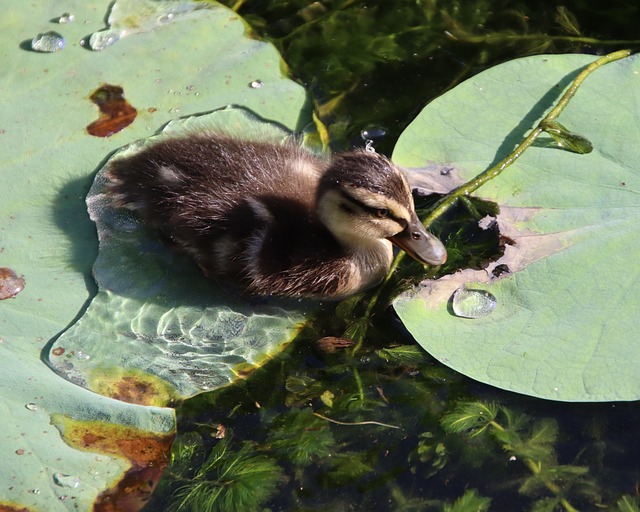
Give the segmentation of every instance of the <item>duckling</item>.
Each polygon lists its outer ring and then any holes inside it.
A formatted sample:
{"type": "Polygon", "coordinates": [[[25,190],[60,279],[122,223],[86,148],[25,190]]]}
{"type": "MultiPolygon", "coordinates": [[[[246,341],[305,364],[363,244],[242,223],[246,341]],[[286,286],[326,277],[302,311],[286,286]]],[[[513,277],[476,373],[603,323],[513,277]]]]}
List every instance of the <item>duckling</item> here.
{"type": "Polygon", "coordinates": [[[410,188],[401,169],[383,156],[368,150],[355,150],[324,159],[291,142],[281,144],[261,141],[245,141],[220,133],[201,133],[162,140],[132,156],[112,161],[108,169],[109,193],[117,206],[137,211],[144,222],[157,230],[169,244],[191,256],[206,276],[237,285],[246,293],[256,296],[280,296],[340,299],[373,286],[381,281],[389,270],[393,255],[392,242],[423,264],[438,265],[446,261],[446,251],[442,243],[424,229],[416,214],[410,188]]]}

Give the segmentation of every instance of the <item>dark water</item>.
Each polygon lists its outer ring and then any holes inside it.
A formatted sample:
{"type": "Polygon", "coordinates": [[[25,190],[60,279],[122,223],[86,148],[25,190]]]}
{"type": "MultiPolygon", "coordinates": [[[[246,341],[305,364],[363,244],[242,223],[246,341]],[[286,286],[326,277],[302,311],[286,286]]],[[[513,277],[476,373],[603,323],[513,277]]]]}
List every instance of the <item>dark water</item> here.
{"type": "MultiPolygon", "coordinates": [[[[476,383],[440,365],[415,345],[388,309],[380,308],[363,347],[355,355],[351,349],[316,344],[319,337],[342,334],[347,323],[363,311],[348,304],[318,320],[282,355],[244,381],[217,392],[196,397],[178,409],[180,432],[174,451],[175,463],[167,472],[147,510],[166,510],[183,504],[185,510],[345,510],[433,510],[466,511],[639,510],[640,449],[637,433],[640,411],[636,403],[575,404],[549,402],[505,392],[476,383]]],[[[515,2],[478,0],[465,2],[409,1],[343,2],[249,1],[236,3],[259,35],[270,38],[280,49],[294,76],[311,90],[315,106],[338,148],[362,144],[361,131],[386,133],[375,145],[389,154],[400,133],[427,102],[477,72],[504,61],[530,54],[576,52],[599,54],[639,44],[623,40],[639,39],[640,3],[628,1],[515,2]]]]}

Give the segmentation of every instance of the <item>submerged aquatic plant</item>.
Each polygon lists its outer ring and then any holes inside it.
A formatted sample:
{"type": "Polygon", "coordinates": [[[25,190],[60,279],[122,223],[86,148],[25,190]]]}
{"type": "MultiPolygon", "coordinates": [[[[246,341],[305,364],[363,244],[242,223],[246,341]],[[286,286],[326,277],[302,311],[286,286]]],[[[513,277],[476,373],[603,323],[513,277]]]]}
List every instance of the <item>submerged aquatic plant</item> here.
{"type": "Polygon", "coordinates": [[[546,510],[553,510],[558,505],[568,512],[574,512],[578,510],[570,502],[570,496],[595,502],[600,501],[600,493],[594,478],[588,473],[589,467],[558,463],[554,447],[558,434],[558,424],[553,418],[543,418],[536,420],[495,403],[471,402],[459,402],[454,409],[441,418],[441,425],[447,433],[460,434],[473,438],[483,436],[492,438],[509,457],[510,461],[523,463],[530,470],[530,475],[520,477],[518,493],[530,496],[535,496],[546,490],[551,496],[540,500],[546,510]]]}
{"type": "Polygon", "coordinates": [[[397,0],[393,2],[364,2],[353,0],[327,0],[311,3],[305,0],[280,0],[266,4],[257,0],[225,0],[226,4],[244,16],[254,30],[275,44],[297,78],[310,89],[319,118],[326,124],[334,146],[345,147],[355,142],[362,142],[361,133],[366,126],[394,127],[383,131],[388,135],[375,142],[380,150],[387,152],[421,105],[481,70],[512,58],[542,53],[564,53],[600,51],[638,43],[634,24],[622,22],[624,18],[606,2],[568,1],[541,6],[536,2],[504,0],[442,1],[397,0]],[[598,22],[596,29],[583,20],[591,13],[598,22]],[[601,20],[613,20],[608,25],[601,20]],[[380,101],[391,97],[394,101],[380,101]]]}
{"type": "MultiPolygon", "coordinates": [[[[546,414],[543,403],[529,399],[512,406],[473,397],[492,396],[492,391],[477,387],[435,363],[426,353],[404,346],[363,349],[356,359],[346,350],[317,356],[316,360],[305,362],[304,354],[291,349],[249,378],[233,386],[192,398],[178,411],[183,420],[183,432],[174,446],[172,462],[147,510],[162,510],[169,500],[173,510],[232,510],[268,508],[286,510],[318,507],[338,511],[358,503],[361,508],[392,510],[469,512],[477,510],[539,510],[592,510],[595,504],[632,512],[635,498],[620,491],[633,489],[634,471],[626,459],[614,456],[634,437],[632,433],[612,443],[609,428],[598,422],[598,410],[566,405],[568,417],[560,420],[546,414]],[[274,386],[274,375],[298,374],[286,387],[274,386]],[[561,440],[571,431],[574,437],[568,445],[561,440]]],[[[628,408],[620,410],[611,427],[638,417],[628,408]]]]}
{"type": "Polygon", "coordinates": [[[259,506],[276,492],[278,485],[282,480],[282,471],[274,459],[256,452],[256,444],[248,441],[236,444],[229,436],[216,441],[207,454],[202,439],[192,435],[178,441],[172,450],[172,463],[168,474],[172,496],[167,511],[176,512],[182,511],[199,512],[258,510],[259,506]]]}

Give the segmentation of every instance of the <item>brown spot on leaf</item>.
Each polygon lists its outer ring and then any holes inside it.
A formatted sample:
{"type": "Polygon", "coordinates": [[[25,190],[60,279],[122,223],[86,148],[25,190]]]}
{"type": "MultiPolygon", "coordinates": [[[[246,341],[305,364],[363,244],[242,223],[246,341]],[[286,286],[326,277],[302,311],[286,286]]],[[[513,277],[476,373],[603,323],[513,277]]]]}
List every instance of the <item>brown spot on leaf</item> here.
{"type": "Polygon", "coordinates": [[[164,470],[168,466],[170,450],[175,436],[174,432],[163,434],[155,434],[132,427],[95,421],[82,421],[73,419],[60,414],[54,414],[51,421],[61,433],[65,442],[71,446],[78,449],[110,455],[127,459],[132,466],[115,486],[99,495],[94,505],[93,512],[137,512],[144,507],[164,470]]]}
{"type": "Polygon", "coordinates": [[[24,289],[25,281],[23,277],[18,275],[12,270],[8,268],[0,268],[0,300],[2,300],[14,297],[24,289]]]}
{"type": "Polygon", "coordinates": [[[0,512],[31,512],[31,509],[24,507],[20,505],[4,502],[0,504],[0,512]]]}
{"type": "Polygon", "coordinates": [[[91,101],[98,106],[102,114],[99,119],[89,124],[86,129],[89,134],[98,137],[108,137],[120,131],[131,124],[135,119],[138,111],[125,100],[123,88],[121,87],[108,84],[104,84],[95,91],[90,97],[91,101]]]}
{"type": "Polygon", "coordinates": [[[154,375],[135,369],[112,368],[100,368],[93,371],[89,380],[89,389],[102,395],[129,403],[141,405],[166,406],[174,403],[178,398],[178,393],[170,383],[154,375]]]}

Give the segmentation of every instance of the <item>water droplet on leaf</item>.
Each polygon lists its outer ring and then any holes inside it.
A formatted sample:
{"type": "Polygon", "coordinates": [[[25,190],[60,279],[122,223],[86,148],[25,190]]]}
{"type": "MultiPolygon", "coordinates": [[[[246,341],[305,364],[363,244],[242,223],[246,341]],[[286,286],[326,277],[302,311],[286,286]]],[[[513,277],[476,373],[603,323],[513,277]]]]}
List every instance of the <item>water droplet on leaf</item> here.
{"type": "Polygon", "coordinates": [[[157,21],[158,21],[158,24],[165,24],[171,22],[174,18],[175,17],[174,13],[170,12],[159,17],[157,21]]]}
{"type": "Polygon", "coordinates": [[[65,38],[60,34],[54,31],[50,31],[48,32],[39,34],[32,39],[31,46],[32,50],[43,53],[51,53],[56,52],[64,48],[65,44],[65,38]]]}
{"type": "Polygon", "coordinates": [[[31,411],[37,411],[37,406],[33,403],[27,403],[24,407],[31,411]]]}
{"type": "Polygon", "coordinates": [[[255,80],[250,83],[250,87],[256,89],[261,88],[264,84],[265,83],[261,80],[255,80]]]}
{"type": "Polygon", "coordinates": [[[66,24],[71,23],[75,20],[75,16],[73,14],[65,12],[58,18],[57,22],[60,24],[66,24]]]}
{"type": "Polygon", "coordinates": [[[89,39],[89,44],[92,50],[97,51],[101,51],[110,46],[116,43],[121,37],[118,31],[107,30],[103,30],[92,34],[89,39]]]}
{"type": "Polygon", "coordinates": [[[476,319],[484,317],[493,312],[497,304],[496,298],[490,293],[484,290],[474,290],[463,288],[459,288],[452,294],[452,308],[455,315],[459,317],[466,318],[476,319]]]}

